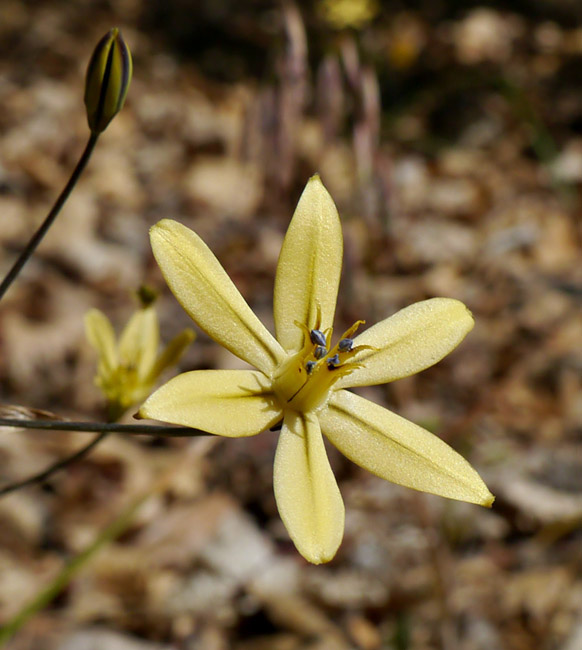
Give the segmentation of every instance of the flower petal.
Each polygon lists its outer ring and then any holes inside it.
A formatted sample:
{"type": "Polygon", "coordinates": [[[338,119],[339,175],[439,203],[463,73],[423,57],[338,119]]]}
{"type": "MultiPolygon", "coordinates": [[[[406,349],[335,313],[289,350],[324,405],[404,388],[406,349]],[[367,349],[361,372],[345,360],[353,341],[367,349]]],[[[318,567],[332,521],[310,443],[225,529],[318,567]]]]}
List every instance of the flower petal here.
{"type": "Polygon", "coordinates": [[[300,199],[284,240],[277,267],[274,297],[274,316],[277,339],[287,351],[298,350],[302,347],[304,334],[293,322],[298,320],[310,329],[315,328],[319,309],[321,313],[320,329],[324,330],[332,326],[341,271],[343,245],[340,220],[334,202],[317,175],[310,179],[300,199]]]}
{"type": "Polygon", "coordinates": [[[440,439],[422,428],[382,407],[352,393],[342,390],[333,394],[328,407],[319,414],[322,431],[335,446],[352,461],[382,478],[407,487],[454,499],[491,507],[494,498],[478,474],[466,460],[440,439]]]}
{"type": "Polygon", "coordinates": [[[364,364],[339,380],[336,387],[341,388],[385,383],[417,373],[435,364],[452,351],[473,327],[474,321],[471,313],[463,303],[455,299],[441,298],[433,298],[409,306],[371,327],[354,339],[354,346],[367,345],[376,349],[365,349],[352,358],[352,362],[364,364]]]}
{"type": "Polygon", "coordinates": [[[212,252],[194,232],[175,221],[164,219],[150,229],[150,235],[154,254],[168,285],[182,306],[198,325],[203,330],[216,341],[242,359],[269,375],[284,355],[281,347],[252,311],[212,252]]]}
{"type": "Polygon", "coordinates": [[[140,408],[138,416],[201,429],[210,433],[230,437],[252,436],[275,424],[283,416],[274,396],[270,391],[270,383],[262,373],[256,371],[238,370],[200,370],[185,373],[173,378],[152,394],[140,408]]]}
{"type": "Polygon", "coordinates": [[[108,318],[99,309],[91,309],[86,313],[84,318],[85,324],[86,337],[93,348],[98,352],[99,358],[99,365],[102,365],[105,372],[111,373],[118,364],[116,348],[115,335],[112,325],[108,318]]]}
{"type": "Polygon", "coordinates": [[[136,368],[140,378],[145,378],[150,374],[156,359],[159,343],[159,324],[156,310],[152,305],[140,309],[133,314],[122,332],[119,343],[119,355],[121,363],[129,367],[136,368]]]}
{"type": "Polygon", "coordinates": [[[276,453],[274,468],[274,490],[279,513],[290,536],[301,555],[310,562],[317,564],[330,561],[335,555],[343,537],[345,512],[340,492],[328,460],[319,424],[316,415],[290,411],[286,414],[276,453]]]}

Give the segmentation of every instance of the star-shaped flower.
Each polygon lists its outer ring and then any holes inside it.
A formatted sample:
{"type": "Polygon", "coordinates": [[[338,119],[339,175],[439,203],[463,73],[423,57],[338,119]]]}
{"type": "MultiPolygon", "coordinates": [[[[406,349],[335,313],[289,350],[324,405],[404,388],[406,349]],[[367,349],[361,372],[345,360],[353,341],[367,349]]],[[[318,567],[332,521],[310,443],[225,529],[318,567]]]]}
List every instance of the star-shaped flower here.
{"type": "Polygon", "coordinates": [[[211,251],[195,233],[175,221],[162,220],[150,230],[154,255],[172,292],[200,328],[235,355],[253,365],[257,370],[198,370],[179,375],[157,390],[142,406],[138,416],[199,428],[226,437],[252,436],[283,421],[274,463],[274,491],[280,515],[297,549],[306,559],[315,564],[332,560],[341,542],[344,529],[344,505],[325,451],[322,433],[348,458],[380,477],[405,486],[454,499],[490,506],[494,498],[472,466],[436,436],[382,407],[345,389],[384,383],[414,374],[436,363],[457,346],[474,325],[469,310],[456,299],[436,298],[413,304],[354,337],[363,320],[357,322],[332,346],[332,327],[342,262],[342,231],[336,207],[317,175],[312,178],[305,188],[287,232],[279,258],[274,291],[275,340],[252,311],[211,251]]]}
{"type": "MultiPolygon", "coordinates": [[[[98,353],[98,363],[95,383],[101,390],[107,402],[110,420],[115,421],[130,407],[143,401],[151,392],[160,375],[168,368],[177,363],[185,350],[194,338],[194,332],[189,329],[184,330],[174,337],[162,352],[158,355],[159,339],[159,324],[152,298],[148,298],[131,317],[123,330],[118,343],[116,343],[114,330],[108,318],[99,309],[91,309],[85,316],[85,328],[88,341],[98,353]]],[[[146,290],[140,290],[139,297],[143,296],[146,290]]]]}

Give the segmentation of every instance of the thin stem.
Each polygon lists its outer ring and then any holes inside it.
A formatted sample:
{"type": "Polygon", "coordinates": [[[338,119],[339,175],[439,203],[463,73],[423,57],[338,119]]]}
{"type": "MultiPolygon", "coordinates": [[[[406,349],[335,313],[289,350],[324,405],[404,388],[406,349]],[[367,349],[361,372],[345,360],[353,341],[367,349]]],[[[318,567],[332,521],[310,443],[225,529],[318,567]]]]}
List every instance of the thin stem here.
{"type": "Polygon", "coordinates": [[[12,420],[0,419],[0,426],[17,426],[23,428],[33,428],[47,430],[58,430],[79,431],[79,428],[74,428],[70,426],[82,427],[84,431],[100,431],[96,437],[73,454],[53,464],[46,469],[25,479],[12,483],[0,488],[0,497],[4,496],[25,487],[44,482],[54,474],[87,455],[91,451],[106,437],[112,432],[125,433],[145,433],[155,435],[200,436],[209,434],[192,429],[185,429],[173,427],[160,427],[152,425],[122,425],[115,423],[85,423],[33,420],[12,420]],[[44,426],[49,423],[57,426],[52,427],[44,426]]]}
{"type": "Polygon", "coordinates": [[[0,427],[6,427],[58,431],[71,431],[92,433],[112,432],[130,435],[150,435],[164,437],[185,437],[208,436],[213,434],[192,428],[157,425],[134,425],[113,423],[81,422],[50,420],[30,420],[14,418],[0,418],[0,427]]]}
{"type": "Polygon", "coordinates": [[[14,281],[28,260],[32,255],[54,222],[64,204],[70,195],[72,191],[89,160],[96,144],[99,134],[92,132],[86,146],[68,182],[57,199],[48,215],[32,237],[0,285],[0,300],[14,281]]]}
{"type": "Polygon", "coordinates": [[[53,464],[41,472],[20,481],[12,483],[4,487],[0,488],[0,497],[13,492],[19,489],[35,484],[44,482],[54,474],[87,455],[99,442],[109,435],[109,432],[102,432],[87,444],[71,455],[53,464]]]}

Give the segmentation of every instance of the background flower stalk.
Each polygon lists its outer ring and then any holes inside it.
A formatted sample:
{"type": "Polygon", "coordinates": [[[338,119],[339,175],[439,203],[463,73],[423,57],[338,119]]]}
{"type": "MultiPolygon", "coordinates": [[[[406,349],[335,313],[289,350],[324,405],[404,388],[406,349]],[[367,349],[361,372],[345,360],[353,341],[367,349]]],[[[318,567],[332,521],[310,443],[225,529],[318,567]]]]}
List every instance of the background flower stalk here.
{"type": "Polygon", "coordinates": [[[84,150],[67,183],[59,195],[50,211],[33,235],[0,284],[0,301],[6,293],[49,230],[72,192],[91,157],[99,136],[123,106],[128,92],[132,74],[132,59],[131,54],[118,29],[114,27],[99,42],[92,56],[87,71],[85,89],[85,101],[88,121],[91,132],[84,150]]]}

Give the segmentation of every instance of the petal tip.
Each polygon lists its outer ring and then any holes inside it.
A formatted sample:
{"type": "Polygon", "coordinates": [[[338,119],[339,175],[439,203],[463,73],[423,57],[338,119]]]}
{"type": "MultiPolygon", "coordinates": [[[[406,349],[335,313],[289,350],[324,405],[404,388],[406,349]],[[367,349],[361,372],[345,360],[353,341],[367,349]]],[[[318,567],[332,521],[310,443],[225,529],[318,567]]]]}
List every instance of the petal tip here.
{"type": "Polygon", "coordinates": [[[163,218],[150,227],[149,231],[150,237],[154,235],[160,231],[170,229],[173,225],[179,223],[169,218],[163,218]]]}
{"type": "Polygon", "coordinates": [[[321,200],[323,199],[330,207],[333,206],[333,211],[337,213],[337,209],[333,200],[322,180],[319,173],[314,173],[309,179],[304,189],[302,198],[312,201],[317,199],[321,200]]]}
{"type": "Polygon", "coordinates": [[[315,554],[301,553],[305,560],[314,565],[319,565],[328,563],[335,557],[337,550],[332,554],[318,554],[320,553],[315,554]]]}
{"type": "Polygon", "coordinates": [[[480,504],[484,507],[488,508],[492,508],[494,502],[496,497],[490,492],[488,490],[488,493],[485,498],[484,498],[480,504]]]}
{"type": "MultiPolygon", "coordinates": [[[[304,192],[310,190],[321,194],[326,197],[329,197],[329,200],[333,202],[333,201],[319,174],[320,173],[314,173],[309,179],[305,187],[304,192]]],[[[334,204],[334,209],[335,207],[335,202],[334,204]]]]}
{"type": "MultiPolygon", "coordinates": [[[[470,309],[460,300],[453,298],[445,298],[451,308],[449,312],[451,318],[456,320],[460,325],[466,335],[475,327],[475,319],[470,309]]],[[[434,299],[438,301],[443,299],[434,299]]]]}
{"type": "Polygon", "coordinates": [[[474,323],[474,317],[471,311],[464,302],[456,298],[434,298],[429,300],[445,302],[444,301],[448,302],[450,306],[459,310],[459,312],[466,316],[474,323]]]}
{"type": "Polygon", "coordinates": [[[133,415],[133,419],[138,420],[150,419],[142,406],[140,409],[133,415]]]}
{"type": "Polygon", "coordinates": [[[342,535],[331,544],[321,544],[317,543],[307,544],[302,544],[296,539],[293,540],[297,549],[303,558],[311,564],[318,565],[328,563],[334,559],[341,544],[343,537],[343,526],[342,528],[342,535]]]}
{"type": "Polygon", "coordinates": [[[475,319],[472,312],[471,311],[464,303],[461,303],[465,309],[466,311],[466,315],[470,321],[470,328],[469,332],[474,327],[475,323],[475,319]]]}

